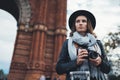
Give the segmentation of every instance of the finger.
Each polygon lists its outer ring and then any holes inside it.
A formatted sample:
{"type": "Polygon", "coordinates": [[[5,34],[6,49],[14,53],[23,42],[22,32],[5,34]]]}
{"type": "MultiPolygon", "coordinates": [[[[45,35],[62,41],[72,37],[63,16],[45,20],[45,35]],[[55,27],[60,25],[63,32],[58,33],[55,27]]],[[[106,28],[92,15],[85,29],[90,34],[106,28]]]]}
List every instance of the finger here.
{"type": "Polygon", "coordinates": [[[84,54],[88,54],[88,52],[86,50],[85,52],[81,52],[84,54]]]}
{"type": "Polygon", "coordinates": [[[96,60],[91,58],[89,58],[90,61],[94,63],[96,62],[96,60]]]}
{"type": "Polygon", "coordinates": [[[100,63],[100,61],[97,61],[96,64],[97,67],[100,63]]]}
{"type": "Polygon", "coordinates": [[[81,51],[87,51],[87,49],[81,49],[81,51]]]}
{"type": "Polygon", "coordinates": [[[82,58],[87,57],[89,56],[85,54],[81,56],[84,57],[82,58]]]}
{"type": "Polygon", "coordinates": [[[77,59],[77,64],[79,65],[83,63],[84,59],[77,59]]]}
{"type": "Polygon", "coordinates": [[[88,57],[88,55],[80,55],[76,57],[79,59],[83,59],[84,57],[88,57]]]}
{"type": "Polygon", "coordinates": [[[83,51],[82,49],[82,53],[87,54],[88,54],[88,52],[85,48],[83,51]]]}
{"type": "Polygon", "coordinates": [[[81,56],[85,53],[82,52],[77,54],[79,55],[77,56],[81,56]]]}
{"type": "Polygon", "coordinates": [[[86,51],[78,53],[78,56],[84,55],[88,55],[88,53],[89,52],[86,51]]]}
{"type": "Polygon", "coordinates": [[[83,57],[83,55],[79,55],[78,58],[78,59],[82,59],[83,57]]]}
{"type": "Polygon", "coordinates": [[[98,66],[100,64],[100,60],[93,59],[89,59],[94,65],[98,66]]]}

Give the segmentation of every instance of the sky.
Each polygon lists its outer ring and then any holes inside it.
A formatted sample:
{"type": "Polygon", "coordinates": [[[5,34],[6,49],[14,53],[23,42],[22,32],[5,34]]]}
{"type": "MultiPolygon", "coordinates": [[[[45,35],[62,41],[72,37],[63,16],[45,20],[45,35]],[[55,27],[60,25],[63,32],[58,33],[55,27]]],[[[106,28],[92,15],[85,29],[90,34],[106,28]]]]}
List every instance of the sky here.
{"type": "Polygon", "coordinates": [[[16,21],[14,17],[10,14],[5,11],[1,10],[0,11],[0,69],[3,69],[5,73],[9,73],[8,72],[10,65],[13,52],[14,45],[16,37],[16,32],[17,28],[16,25],[16,21]]]}
{"type": "MultiPolygon", "coordinates": [[[[94,15],[96,18],[96,27],[94,31],[97,34],[98,38],[98,39],[102,40],[106,34],[108,34],[110,32],[114,32],[118,31],[118,27],[116,26],[120,26],[120,0],[103,0],[105,1],[97,0],[68,0],[67,5],[68,5],[67,8],[67,15],[66,22],[67,22],[70,15],[75,11],[81,9],[87,10],[94,14],[94,15]]],[[[17,23],[14,17],[10,14],[5,11],[1,10],[0,11],[0,69],[3,69],[5,73],[8,73],[9,71],[11,61],[13,53],[14,46],[16,37],[17,27],[17,23]]],[[[66,34],[69,34],[70,30],[68,26],[68,22],[66,26],[68,30],[68,33],[66,34]]]]}

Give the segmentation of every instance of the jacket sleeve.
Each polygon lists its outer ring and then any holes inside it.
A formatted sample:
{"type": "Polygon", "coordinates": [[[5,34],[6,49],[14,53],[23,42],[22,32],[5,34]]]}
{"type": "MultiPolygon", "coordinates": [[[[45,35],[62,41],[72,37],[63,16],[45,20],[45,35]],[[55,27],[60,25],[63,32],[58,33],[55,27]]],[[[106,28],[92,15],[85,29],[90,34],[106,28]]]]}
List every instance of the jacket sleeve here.
{"type": "Polygon", "coordinates": [[[76,63],[76,59],[74,60],[70,60],[70,58],[68,52],[68,40],[66,40],[63,44],[59,57],[56,65],[56,71],[59,75],[60,74],[68,73],[73,70],[77,67],[76,63]]]}
{"type": "Polygon", "coordinates": [[[106,55],[102,44],[100,40],[98,40],[98,44],[100,47],[102,55],[101,58],[102,58],[102,62],[99,66],[101,71],[104,73],[109,73],[111,69],[111,67],[106,55]]]}

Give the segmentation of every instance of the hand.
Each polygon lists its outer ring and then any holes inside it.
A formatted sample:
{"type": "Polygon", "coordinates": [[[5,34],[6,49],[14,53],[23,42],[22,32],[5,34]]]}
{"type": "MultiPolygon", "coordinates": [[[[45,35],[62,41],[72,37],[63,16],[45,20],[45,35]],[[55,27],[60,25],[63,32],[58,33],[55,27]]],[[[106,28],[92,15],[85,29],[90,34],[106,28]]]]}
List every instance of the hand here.
{"type": "Polygon", "coordinates": [[[83,61],[87,60],[83,57],[88,57],[88,51],[85,49],[81,49],[78,51],[77,60],[77,65],[79,65],[83,63],[83,61]]]}
{"type": "Polygon", "coordinates": [[[101,57],[99,56],[95,59],[89,58],[90,61],[96,66],[100,65],[102,61],[101,57]]]}

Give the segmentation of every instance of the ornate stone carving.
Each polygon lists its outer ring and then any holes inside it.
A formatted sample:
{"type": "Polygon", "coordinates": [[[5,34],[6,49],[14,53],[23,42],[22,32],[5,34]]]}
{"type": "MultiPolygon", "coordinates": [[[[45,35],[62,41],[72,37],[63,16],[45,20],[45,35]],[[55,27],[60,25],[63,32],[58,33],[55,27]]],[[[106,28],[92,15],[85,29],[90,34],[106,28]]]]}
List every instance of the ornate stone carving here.
{"type": "Polygon", "coordinates": [[[47,31],[47,26],[46,26],[42,24],[37,24],[34,26],[34,30],[47,31]]]}
{"type": "Polygon", "coordinates": [[[29,0],[15,0],[19,8],[19,22],[17,23],[21,23],[26,25],[26,27],[30,27],[28,26],[31,18],[31,9],[30,5],[29,0]]]}
{"type": "Polygon", "coordinates": [[[58,29],[60,28],[56,29],[55,34],[61,34],[66,35],[67,31],[66,29],[58,29]]]}
{"type": "Polygon", "coordinates": [[[27,66],[25,63],[22,63],[12,62],[11,68],[17,69],[20,70],[18,69],[22,70],[20,69],[25,70],[26,70],[27,66]]]}
{"type": "Polygon", "coordinates": [[[38,64],[37,62],[35,65],[35,68],[39,68],[40,66],[39,62],[38,64]]]}

